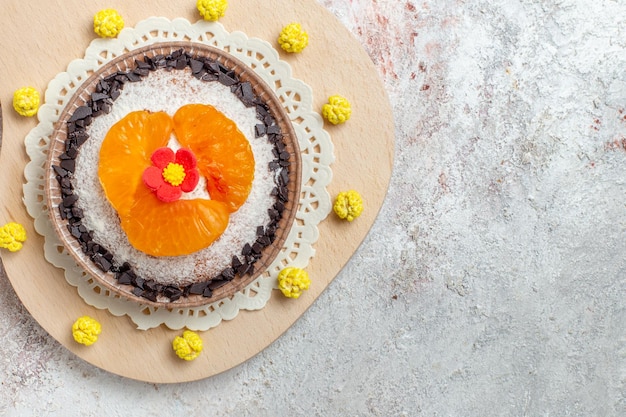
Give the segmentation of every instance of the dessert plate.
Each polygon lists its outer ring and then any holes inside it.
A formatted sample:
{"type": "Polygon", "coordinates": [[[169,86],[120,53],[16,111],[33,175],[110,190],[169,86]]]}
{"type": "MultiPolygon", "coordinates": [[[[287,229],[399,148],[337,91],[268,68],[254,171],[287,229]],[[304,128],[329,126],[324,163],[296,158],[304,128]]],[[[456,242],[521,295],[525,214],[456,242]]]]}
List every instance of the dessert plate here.
{"type": "MultiPolygon", "coordinates": [[[[306,268],[312,279],[312,287],[296,300],[286,299],[276,290],[270,291],[265,307],[256,311],[242,311],[232,319],[201,333],[205,346],[203,353],[191,363],[181,361],[172,353],[171,340],[181,332],[164,325],[137,331],[137,324],[124,313],[119,317],[109,310],[89,306],[65,279],[63,270],[53,266],[44,258],[44,238],[35,231],[47,217],[33,221],[22,202],[25,165],[29,162],[22,140],[37,123],[9,112],[6,105],[14,89],[31,84],[40,90],[85,49],[94,36],[85,22],[91,22],[94,10],[85,7],[80,0],[66,0],[61,7],[50,9],[43,0],[25,3],[17,0],[6,0],[6,7],[15,13],[0,16],[1,54],[12,57],[11,63],[0,67],[0,78],[5,88],[1,98],[5,105],[4,136],[0,158],[0,196],[0,223],[18,221],[27,228],[28,239],[21,252],[1,254],[7,276],[23,304],[42,327],[69,350],[93,365],[122,376],[148,382],[169,383],[198,380],[228,370],[259,353],[284,333],[315,301],[353,255],[369,231],[383,203],[391,176],[394,147],[394,126],[391,108],[379,76],[382,71],[391,73],[393,69],[383,59],[375,66],[361,45],[337,19],[314,0],[249,0],[231,3],[226,16],[219,22],[232,33],[237,32],[269,42],[296,77],[311,87],[313,109],[319,109],[330,95],[340,94],[350,99],[353,109],[352,117],[346,124],[339,126],[324,125],[334,144],[333,178],[327,188],[331,198],[341,191],[355,188],[364,197],[365,208],[361,217],[350,223],[339,220],[331,214],[318,225],[318,236],[307,236],[316,240],[313,257],[306,268]],[[310,35],[310,44],[300,55],[290,55],[278,50],[275,40],[281,27],[293,21],[300,22],[310,35]],[[103,332],[97,343],[89,347],[78,345],[72,339],[70,328],[76,318],[88,314],[102,323],[103,332]],[[18,25],[26,25],[32,30],[19,32],[13,30],[18,25]],[[40,14],[43,8],[51,13],[40,14]]],[[[181,7],[180,2],[157,0],[151,2],[149,15],[176,16],[194,22],[199,18],[193,7],[181,7]]],[[[145,5],[112,0],[106,5],[121,10],[129,27],[147,18],[145,5]]],[[[35,145],[45,149],[49,145],[43,141],[35,145]]],[[[304,210],[315,210],[316,204],[312,204],[304,210]]],[[[304,159],[307,149],[300,147],[304,159]]],[[[362,278],[349,278],[357,283],[362,278]]]]}

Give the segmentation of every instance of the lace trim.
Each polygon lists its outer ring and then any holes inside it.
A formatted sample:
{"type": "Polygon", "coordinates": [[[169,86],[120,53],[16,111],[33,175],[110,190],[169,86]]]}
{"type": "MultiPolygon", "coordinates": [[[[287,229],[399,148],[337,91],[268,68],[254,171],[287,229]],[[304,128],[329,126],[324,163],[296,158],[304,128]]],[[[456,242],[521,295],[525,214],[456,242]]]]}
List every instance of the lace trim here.
{"type": "Polygon", "coordinates": [[[48,262],[65,270],[66,282],[76,287],[80,296],[88,304],[100,309],[106,309],[116,316],[126,315],[141,329],[150,329],[163,324],[172,329],[207,330],[220,324],[222,320],[233,320],[240,310],[258,310],[264,307],[276,285],[276,277],[279,271],[286,266],[306,267],[315,253],[314,244],[319,237],[318,225],[330,212],[332,203],[326,187],[331,182],[332,174],[330,166],[334,160],[333,146],[329,135],[323,128],[323,120],[312,108],[312,91],[308,85],[292,77],[291,68],[286,62],[280,60],[278,52],[266,41],[248,37],[242,32],[227,32],[220,23],[201,21],[193,24],[184,19],[169,19],[153,17],[140,22],[133,28],[125,28],[116,39],[94,39],[86,50],[84,58],[72,61],[65,72],[58,74],[49,84],[45,94],[45,103],[38,111],[39,124],[26,136],[25,144],[30,160],[25,169],[24,201],[28,212],[34,219],[35,230],[45,237],[44,254],[48,262]],[[302,186],[299,206],[294,224],[281,252],[265,273],[243,290],[231,297],[201,307],[168,309],[137,304],[121,298],[102,287],[79,267],[60,242],[49,220],[46,203],[44,170],[50,141],[54,126],[67,102],[82,83],[98,68],[112,59],[140,47],[166,41],[190,41],[203,43],[225,50],[255,70],[279,97],[292,122],[298,138],[302,159],[302,186]]]}

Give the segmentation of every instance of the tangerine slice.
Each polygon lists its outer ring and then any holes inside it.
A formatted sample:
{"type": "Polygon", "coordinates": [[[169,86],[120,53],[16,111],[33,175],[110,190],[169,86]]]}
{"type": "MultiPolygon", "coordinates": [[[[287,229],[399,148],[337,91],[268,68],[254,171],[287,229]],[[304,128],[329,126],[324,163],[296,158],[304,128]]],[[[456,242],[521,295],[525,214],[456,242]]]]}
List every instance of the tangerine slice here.
{"type": "Polygon", "coordinates": [[[172,129],[172,118],[164,112],[153,113],[140,111],[130,113],[111,128],[104,139],[100,150],[99,177],[106,196],[119,215],[121,226],[134,248],[153,256],[175,256],[186,255],[207,247],[221,235],[228,225],[229,213],[227,205],[222,201],[201,199],[183,200],[166,203],[159,200],[151,189],[143,184],[142,177],[144,170],[152,164],[150,157],[156,149],[167,145],[172,129]]]}
{"type": "Polygon", "coordinates": [[[189,254],[208,247],[218,238],[222,235],[229,222],[229,213],[225,205],[219,201],[201,199],[185,200],[180,200],[173,202],[161,202],[153,191],[144,186],[139,186],[134,196],[135,203],[126,216],[121,217],[121,227],[126,232],[128,239],[132,246],[152,256],[176,256],[189,254]]]}
{"type": "Polygon", "coordinates": [[[212,106],[203,104],[189,104],[180,108],[174,116],[174,131],[178,140],[183,147],[191,149],[198,161],[198,168],[200,172],[207,180],[207,188],[211,199],[225,203],[231,213],[236,211],[246,200],[251,190],[254,177],[255,163],[254,156],[249,142],[234,122],[212,106]]]}
{"type": "Polygon", "coordinates": [[[152,153],[155,149],[166,146],[169,140],[173,126],[170,116],[164,112],[151,113],[146,111],[137,111],[130,113],[109,129],[100,149],[98,174],[106,196],[118,213],[126,213],[133,203],[134,192],[142,183],[142,176],[145,169],[152,165],[151,158],[152,153]]]}

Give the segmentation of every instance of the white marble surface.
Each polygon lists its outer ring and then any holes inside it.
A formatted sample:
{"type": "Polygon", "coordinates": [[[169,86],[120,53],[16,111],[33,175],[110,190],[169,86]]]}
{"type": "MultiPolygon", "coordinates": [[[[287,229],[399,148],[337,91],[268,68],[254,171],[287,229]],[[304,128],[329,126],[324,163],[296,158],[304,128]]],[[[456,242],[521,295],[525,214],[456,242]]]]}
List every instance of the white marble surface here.
{"type": "Polygon", "coordinates": [[[0,416],[188,415],[201,416],[626,416],[625,250],[626,239],[626,4],[620,0],[456,0],[319,0],[353,32],[376,63],[392,103],[396,120],[396,160],[389,196],[367,240],[318,301],[283,337],[253,359],[226,373],[198,382],[176,385],[145,384],[111,375],[79,360],[45,333],[22,306],[5,277],[0,279],[0,416]]]}

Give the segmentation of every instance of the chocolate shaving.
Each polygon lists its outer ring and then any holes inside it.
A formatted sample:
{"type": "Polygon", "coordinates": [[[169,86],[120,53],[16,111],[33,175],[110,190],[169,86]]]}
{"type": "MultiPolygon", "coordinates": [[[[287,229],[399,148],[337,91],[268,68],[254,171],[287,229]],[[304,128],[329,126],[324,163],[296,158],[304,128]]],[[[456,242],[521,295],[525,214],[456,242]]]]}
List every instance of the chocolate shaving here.
{"type": "Polygon", "coordinates": [[[68,121],[69,122],[76,122],[76,121],[84,119],[92,114],[92,109],[88,106],[79,106],[74,112],[68,121]]]}

